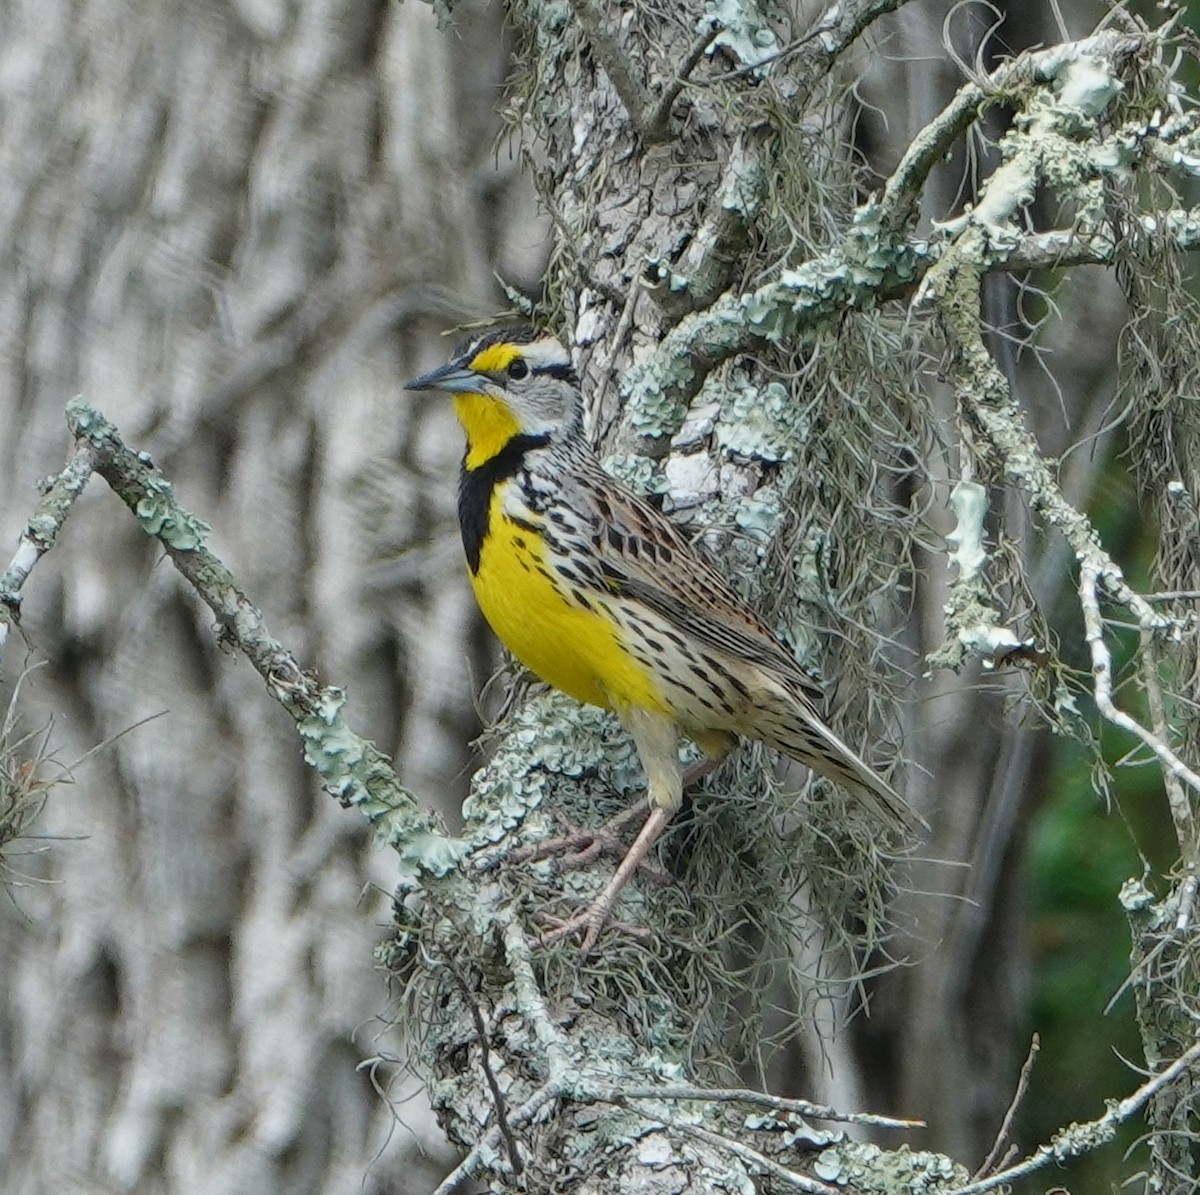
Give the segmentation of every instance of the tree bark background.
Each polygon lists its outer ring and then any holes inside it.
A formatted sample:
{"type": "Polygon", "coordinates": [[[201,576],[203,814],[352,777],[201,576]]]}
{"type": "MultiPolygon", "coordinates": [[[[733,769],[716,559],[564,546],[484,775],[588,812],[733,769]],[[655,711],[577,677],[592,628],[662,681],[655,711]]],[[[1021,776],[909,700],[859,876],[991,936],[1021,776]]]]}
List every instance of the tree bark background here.
{"type": "MultiPolygon", "coordinates": [[[[544,267],[548,225],[514,156],[493,150],[507,45],[499,6],[456,6],[457,31],[440,33],[425,6],[328,0],[318,5],[87,2],[75,8],[24,1],[0,14],[0,225],[0,556],[27,518],[36,479],[62,465],[64,401],[82,391],[163,467],[281,639],[350,695],[352,720],[395,757],[405,783],[455,817],[478,724],[470,699],[496,659],[466,590],[451,507],[459,440],[448,409],[400,393],[402,380],[439,357],[435,330],[502,304],[492,271],[532,291],[544,267]]],[[[62,546],[39,567],[23,604],[30,661],[51,661],[27,681],[26,724],[49,722],[63,764],[160,710],[87,763],[51,801],[41,831],[62,839],[19,861],[30,877],[0,917],[0,1185],[15,1191],[101,1186],[141,1192],[342,1191],[428,1189],[450,1158],[420,1098],[399,1105],[400,1127],[356,1063],[397,1047],[377,1030],[388,996],[371,960],[395,877],[391,855],[371,851],[364,828],[317,791],[288,725],[248,667],[216,650],[208,616],[98,482],[92,484],[62,546]]],[[[940,895],[909,910],[917,966],[885,981],[872,1020],[858,1019],[832,1049],[804,1043],[771,1073],[782,1090],[837,1102],[849,1095],[932,1124],[924,1144],[970,1161],[985,1153],[1011,1090],[1029,974],[1019,884],[1023,821],[1040,798],[1037,740],[1005,719],[1002,691],[947,674],[914,684],[904,734],[915,755],[907,789],[934,818],[932,857],[971,863],[962,874],[938,867],[913,885],[940,895]]],[[[961,81],[941,43],[949,3],[907,4],[868,38],[863,123],[875,97],[888,118],[861,134],[881,173],[961,81]]],[[[1015,365],[1039,439],[1049,454],[1097,425],[1121,312],[1106,288],[1082,289],[1080,315],[1057,328],[1057,392],[1027,360],[1015,365]]],[[[614,206],[591,232],[610,236],[598,278],[627,296],[631,264],[671,243],[679,212],[711,194],[712,178],[698,177],[695,193],[649,194],[609,183],[614,206]],[[635,230],[618,202],[632,194],[647,204],[635,230]]],[[[597,344],[587,363],[601,429],[615,416],[607,372],[625,368],[658,333],[653,308],[574,294],[567,329],[597,344]]],[[[941,642],[944,560],[929,558],[915,598],[908,642],[920,654],[941,642]]],[[[1011,48],[1054,39],[1041,3],[1007,4],[1011,48]]],[[[590,81],[570,76],[573,118],[599,95],[620,111],[595,63],[590,81]]],[[[560,170],[580,151],[563,124],[560,170]]],[[[1064,4],[1082,35],[1093,15],[1064,4]]],[[[1081,453],[1073,498],[1091,482],[1081,453]]],[[[416,1085],[388,1065],[400,1095],[416,1085]]],[[[1047,561],[1045,599],[1061,580],[1047,561]]],[[[574,210],[551,190],[556,219],[574,210]]]]}
{"type": "MultiPolygon", "coordinates": [[[[489,309],[497,294],[492,270],[531,286],[543,268],[545,227],[514,164],[493,152],[496,98],[505,72],[501,9],[461,5],[455,34],[440,32],[424,5],[385,3],[26,3],[0,13],[0,543],[14,545],[41,476],[62,468],[65,400],[83,392],[169,473],[180,498],[214,526],[212,540],[280,637],[326,680],[347,685],[356,726],[398,756],[406,780],[456,818],[477,725],[471,694],[495,664],[461,575],[451,482],[460,447],[448,408],[414,402],[400,390],[418,361],[416,333],[489,309]]],[[[28,878],[0,908],[0,1185],[7,1193],[74,1189],[170,1192],[424,1190],[448,1167],[448,1150],[406,1076],[386,1064],[402,1128],[357,1062],[399,1048],[380,1023],[389,995],[371,954],[387,920],[394,859],[371,848],[364,825],[317,790],[290,725],[246,664],[217,649],[209,615],[104,486],[95,480],[27,592],[23,622],[28,662],[50,661],[27,680],[24,729],[48,726],[61,765],[127,729],[54,794],[38,831],[48,837],[11,863],[28,878]]],[[[5,698],[23,661],[16,641],[5,656],[5,698]]]]}

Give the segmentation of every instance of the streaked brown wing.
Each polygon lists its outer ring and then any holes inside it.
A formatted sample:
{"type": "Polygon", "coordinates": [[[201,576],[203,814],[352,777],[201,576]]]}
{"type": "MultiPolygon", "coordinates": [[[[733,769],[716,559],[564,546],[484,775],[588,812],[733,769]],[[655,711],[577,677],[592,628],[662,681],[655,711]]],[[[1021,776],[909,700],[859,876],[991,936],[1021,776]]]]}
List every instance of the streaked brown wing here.
{"type": "Polygon", "coordinates": [[[604,489],[593,495],[598,521],[595,540],[596,558],[608,590],[645,605],[677,629],[710,648],[767,668],[816,707],[824,701],[822,690],[725,579],[702,556],[665,515],[604,475],[604,489]]]}

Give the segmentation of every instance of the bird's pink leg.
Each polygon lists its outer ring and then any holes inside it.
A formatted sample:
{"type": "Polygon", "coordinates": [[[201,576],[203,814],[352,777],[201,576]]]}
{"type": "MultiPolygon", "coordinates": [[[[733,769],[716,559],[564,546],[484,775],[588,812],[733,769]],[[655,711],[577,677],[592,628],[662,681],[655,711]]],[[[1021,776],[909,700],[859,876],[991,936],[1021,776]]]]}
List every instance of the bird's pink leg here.
{"type": "Polygon", "coordinates": [[[660,807],[654,807],[645,824],[612,877],[598,898],[582,913],[556,926],[543,940],[549,944],[582,931],[581,956],[586,959],[594,947],[601,931],[609,919],[614,905],[620,894],[655,842],[669,824],[671,812],[660,807]]]}

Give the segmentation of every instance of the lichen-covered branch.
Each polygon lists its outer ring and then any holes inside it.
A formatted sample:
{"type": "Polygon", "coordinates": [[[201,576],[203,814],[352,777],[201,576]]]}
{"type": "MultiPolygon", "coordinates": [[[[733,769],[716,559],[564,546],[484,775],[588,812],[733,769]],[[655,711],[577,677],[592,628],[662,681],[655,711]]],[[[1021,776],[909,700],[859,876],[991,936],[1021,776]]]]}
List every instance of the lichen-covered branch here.
{"type": "Polygon", "coordinates": [[[204,545],[210,528],[177,502],[171,485],[146,454],[137,453],[125,444],[116,428],[84,400],[76,398],[67,405],[67,423],[75,442],[67,467],[48,485],[19,543],[15,558],[0,580],[0,646],[17,609],[22,589],[41,555],[53,547],[74,502],[93,472],[100,474],[131,511],[144,531],[160,541],[175,565],[213,612],[223,637],[238,647],[265,680],[269,692],[294,719],[308,763],[317,771],[328,790],[346,806],[356,808],[372,823],[380,840],[394,847],[410,869],[442,877],[453,869],[465,848],[443,832],[400,784],[385,755],[349,728],[342,713],[345,697],[340,689],[321,685],[269,631],[261,612],[253,605],[226,566],[204,545]]]}
{"type": "MultiPolygon", "coordinates": [[[[1118,75],[1131,55],[1150,52],[1158,44],[1155,36],[1109,32],[1022,56],[1000,67],[983,83],[967,83],[935,120],[918,135],[879,195],[858,206],[841,237],[826,250],[748,292],[726,294],[686,317],[663,338],[655,353],[628,373],[623,386],[631,430],[652,448],[676,432],[686,406],[715,367],[737,355],[781,343],[802,346],[839,316],[914,293],[929,271],[951,253],[966,233],[981,239],[980,274],[1089,263],[1111,263],[1117,251],[1097,183],[1107,167],[1114,170],[1165,132],[1176,142],[1184,140],[1183,130],[1153,120],[1086,141],[1073,126],[1081,119],[1094,123],[1119,90],[1118,75]],[[1037,118],[1007,139],[1026,148],[1017,159],[1007,159],[987,183],[969,215],[943,225],[940,237],[926,240],[913,235],[918,206],[931,169],[990,104],[1004,101],[1025,104],[1037,118]],[[1032,232],[1013,221],[1016,213],[1032,200],[1038,181],[1052,172],[1058,183],[1072,167],[1087,186],[1074,225],[1066,230],[1032,232]]],[[[1143,215],[1135,226],[1137,235],[1191,249],[1200,242],[1200,222],[1189,208],[1159,216],[1143,215]]],[[[652,284],[660,290],[684,291],[688,282],[654,262],[652,284]]],[[[1171,165],[1190,169],[1191,158],[1175,146],[1168,157],[1171,165]]]]}
{"type": "Polygon", "coordinates": [[[1122,1101],[1110,1101],[1108,1109],[1100,1118],[1081,1124],[1073,1124],[1059,1131],[1050,1142],[1042,1145],[1029,1156],[1018,1163],[980,1180],[946,1190],[943,1195],[977,1195],[1006,1186],[1053,1163],[1057,1164],[1092,1151],[1114,1139],[1117,1127],[1137,1114],[1159,1093],[1200,1065],[1200,1042],[1196,1042],[1170,1064],[1122,1101]]]}
{"type": "MultiPolygon", "coordinates": [[[[561,998],[552,1006],[545,993],[558,982],[547,974],[546,957],[492,884],[474,912],[441,908],[444,920],[434,950],[458,952],[478,965],[477,944],[450,931],[450,921],[481,927],[481,907],[491,905],[485,938],[499,949],[488,972],[487,996],[479,1011],[493,1036],[490,1065],[509,1105],[505,1121],[517,1137],[523,1183],[533,1190],[553,1179],[565,1189],[617,1191],[632,1185],[646,1191],[753,1189],[763,1174],[773,1180],[767,1185],[825,1195],[835,1191],[898,1189],[934,1192],[940,1182],[965,1179],[965,1172],[937,1154],[888,1151],[846,1142],[842,1134],[813,1130],[797,1117],[803,1115],[905,1128],[912,1122],[840,1112],[752,1092],[682,1085],[672,1079],[676,1068],[652,1042],[632,1033],[616,1010],[593,1007],[590,1001],[561,998]]],[[[495,1181],[516,1182],[495,1113],[495,1100],[471,1058],[480,1052],[476,1034],[467,1027],[476,1021],[458,984],[445,984],[446,966],[426,949],[411,958],[413,991],[423,1010],[440,1009],[432,1036],[437,1045],[435,1099],[450,1135],[469,1149],[465,1158],[437,1189],[443,1195],[468,1178],[487,1174],[495,1181]]],[[[683,1025],[687,1010],[662,1008],[657,1027],[667,1040],[683,1025]]],[[[591,966],[575,982],[597,982],[598,975],[591,966]]],[[[598,974],[608,973],[621,961],[619,949],[598,974]]]]}
{"type": "Polygon", "coordinates": [[[986,488],[965,478],[956,484],[950,495],[950,502],[957,519],[957,526],[946,538],[948,546],[947,559],[955,571],[945,611],[948,634],[943,647],[926,658],[931,670],[942,667],[957,668],[965,658],[982,658],[988,666],[1004,660],[1017,650],[1033,650],[1034,644],[1021,639],[1002,621],[991,600],[984,573],[987,555],[983,545],[984,523],[988,508],[986,488]]]}
{"type": "Polygon", "coordinates": [[[63,470],[45,483],[42,494],[19,540],[16,551],[9,565],[0,576],[0,660],[12,626],[18,625],[22,589],[38,560],[54,546],[72,506],[85,487],[95,467],[95,455],[89,443],[83,442],[76,444],[63,470]]]}
{"type": "MultiPolygon", "coordinates": [[[[1117,256],[1117,228],[1127,235],[1126,253],[1170,227],[1178,248],[1195,245],[1194,213],[1173,211],[1164,219],[1136,212],[1114,221],[1101,180],[1108,169],[1133,160],[1134,148],[1170,129],[1171,155],[1152,149],[1145,158],[1191,173],[1193,159],[1183,150],[1195,133],[1155,118],[1133,129],[1124,124],[1105,137],[1104,122],[1121,89],[1121,62],[1138,44],[1119,39],[1106,46],[1093,42],[1086,54],[1054,55],[1054,91],[1023,94],[1013,126],[1000,145],[1002,164],[982,188],[976,207],[944,226],[949,239],[921,282],[920,294],[936,312],[950,349],[950,369],[967,441],[983,465],[1022,495],[1043,526],[1062,535],[1079,567],[1078,598],[1092,675],[1092,695],[1101,718],[1133,736],[1156,759],[1162,771],[1182,856],[1183,869],[1166,900],[1157,906],[1149,893],[1122,893],[1133,929],[1138,1019],[1148,1066],[1156,1067],[1177,1056],[1177,1061],[1098,1121],[1068,1129],[1021,1164],[961,1189],[957,1195],[973,1195],[1023,1176],[1051,1161],[1094,1149],[1112,1138],[1116,1125],[1150,1103],[1152,1173],[1163,1186],[1188,1179],[1196,1165],[1189,1146],[1196,1089],[1193,998],[1195,974],[1187,893],[1194,890],[1197,854],[1194,808],[1200,793],[1200,773],[1175,747],[1188,739],[1169,723],[1159,670],[1160,650],[1195,634],[1192,622],[1133,590],[1085,513],[1067,501],[983,335],[982,280],[1026,235],[1021,221],[1038,191],[1049,190],[1076,214],[1072,231],[1043,238],[1043,251],[1059,240],[1065,251],[1117,256]],[[1150,726],[1116,703],[1113,658],[1101,606],[1105,599],[1125,609],[1139,635],[1139,675],[1150,715],[1150,726]]],[[[997,622],[978,581],[984,557],[956,549],[958,568],[947,607],[947,643],[930,663],[957,668],[970,655],[989,657],[994,648],[986,634],[997,622]]],[[[967,523],[966,544],[978,541],[979,523],[967,523]]]]}
{"type": "MultiPolygon", "coordinates": [[[[981,282],[985,273],[1019,237],[1014,219],[1050,173],[1064,186],[1073,176],[1078,185],[1090,187],[1095,172],[1087,155],[1078,149],[1081,122],[1098,119],[1119,90],[1114,59],[1130,51],[1127,37],[1113,42],[1105,59],[1093,39],[1086,52],[1044,51],[1034,75],[1052,79],[1059,85],[1056,95],[1028,97],[1027,109],[1037,115],[1019,122],[1005,140],[1004,163],[987,182],[972,213],[954,224],[954,237],[921,282],[921,297],[935,308],[952,346],[952,372],[965,416],[980,434],[983,451],[995,457],[1006,479],[1028,497],[1036,513],[1064,535],[1079,561],[1091,563],[1106,589],[1150,629],[1163,632],[1171,622],[1128,586],[1118,566],[1103,549],[1087,517],[1065,500],[1021,413],[1007,381],[988,350],[983,337],[981,282]]],[[[966,584],[974,578],[960,571],[959,584],[966,584]]]]}

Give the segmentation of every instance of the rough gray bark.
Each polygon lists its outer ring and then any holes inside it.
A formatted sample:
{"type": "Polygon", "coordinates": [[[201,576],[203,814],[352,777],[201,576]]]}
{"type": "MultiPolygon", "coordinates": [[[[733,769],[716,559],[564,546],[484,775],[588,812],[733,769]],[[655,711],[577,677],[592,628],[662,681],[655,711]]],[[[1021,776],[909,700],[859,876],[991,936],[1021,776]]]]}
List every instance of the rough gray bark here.
{"type": "MultiPolygon", "coordinates": [[[[407,779],[451,811],[463,793],[473,682],[492,668],[453,545],[452,488],[428,482],[426,469],[449,470],[458,452],[448,413],[401,396],[417,320],[447,322],[495,303],[493,268],[528,285],[539,275],[540,222],[514,165],[493,158],[493,97],[504,76],[501,13],[482,4],[462,11],[458,36],[443,36],[420,4],[7,3],[0,18],[0,539],[6,559],[36,496],[34,482],[64,463],[64,403],[81,391],[164,467],[282,638],[324,677],[348,686],[360,727],[403,761],[407,779]]],[[[156,713],[94,757],[48,803],[35,852],[4,855],[15,900],[0,902],[0,1187],[11,1193],[76,1188],[154,1192],[424,1190],[451,1157],[421,1101],[399,1105],[406,1132],[356,1063],[401,1048],[378,1024],[389,995],[371,960],[394,877],[388,857],[371,847],[364,824],[320,793],[287,719],[264,698],[258,677],[215,643],[211,616],[97,482],[73,512],[64,544],[40,565],[4,660],[4,700],[24,662],[49,661],[25,684],[24,729],[53,724],[51,743],[61,765],[156,713]]],[[[378,1070],[396,1100],[419,1086],[392,1063],[378,1070]]]]}

